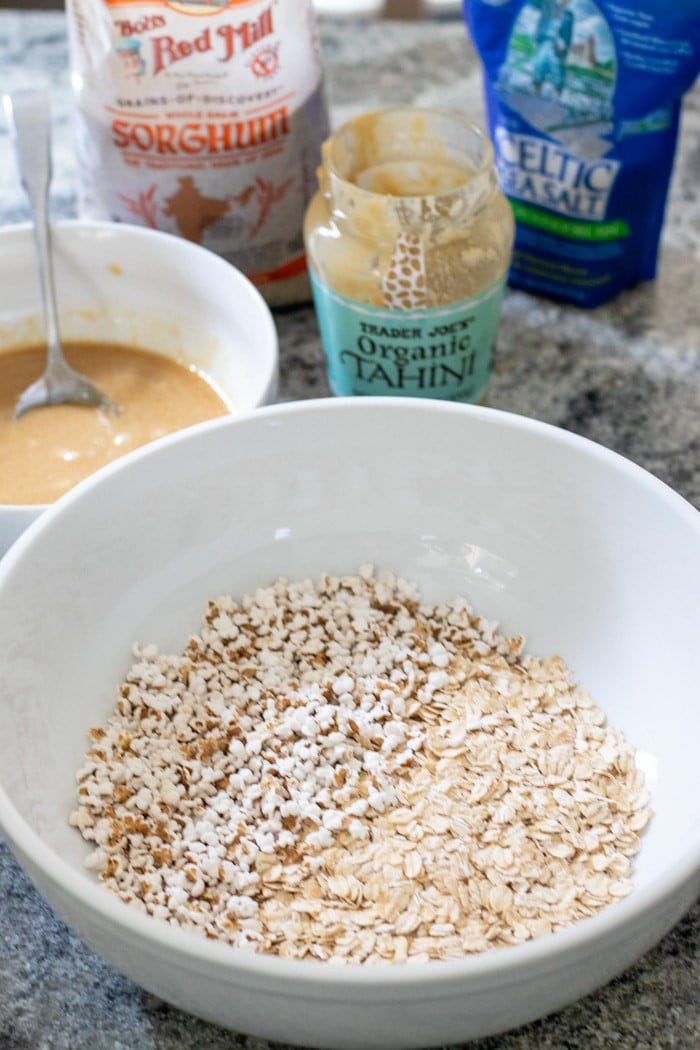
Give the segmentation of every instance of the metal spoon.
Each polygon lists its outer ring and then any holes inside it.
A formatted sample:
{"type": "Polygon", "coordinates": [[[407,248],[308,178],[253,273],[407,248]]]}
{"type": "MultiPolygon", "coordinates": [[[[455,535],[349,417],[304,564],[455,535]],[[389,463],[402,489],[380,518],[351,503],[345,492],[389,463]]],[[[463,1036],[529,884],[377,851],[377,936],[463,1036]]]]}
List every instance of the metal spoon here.
{"type": "Polygon", "coordinates": [[[50,230],[48,220],[48,194],[51,175],[50,136],[50,108],[48,92],[42,89],[26,89],[3,97],[5,112],[23,186],[29,198],[38,263],[47,343],[47,364],[44,374],[21,394],[14,412],[15,419],[30,409],[52,404],[74,403],[96,406],[115,412],[120,410],[100,389],[70,366],[64,357],[59,334],[53,273],[50,230]]]}

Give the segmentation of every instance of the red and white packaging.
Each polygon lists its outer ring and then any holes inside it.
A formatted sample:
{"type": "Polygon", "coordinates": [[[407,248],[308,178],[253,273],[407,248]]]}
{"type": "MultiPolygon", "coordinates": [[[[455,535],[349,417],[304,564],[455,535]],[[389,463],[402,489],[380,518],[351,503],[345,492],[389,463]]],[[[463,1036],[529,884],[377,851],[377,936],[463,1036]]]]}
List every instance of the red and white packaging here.
{"type": "Polygon", "coordinates": [[[146,225],[186,237],[222,255],[244,272],[273,305],[309,299],[302,231],[304,210],[315,189],[321,142],[329,134],[313,0],[66,0],[73,84],[77,103],[76,132],[82,213],[95,217],[146,225]]]}

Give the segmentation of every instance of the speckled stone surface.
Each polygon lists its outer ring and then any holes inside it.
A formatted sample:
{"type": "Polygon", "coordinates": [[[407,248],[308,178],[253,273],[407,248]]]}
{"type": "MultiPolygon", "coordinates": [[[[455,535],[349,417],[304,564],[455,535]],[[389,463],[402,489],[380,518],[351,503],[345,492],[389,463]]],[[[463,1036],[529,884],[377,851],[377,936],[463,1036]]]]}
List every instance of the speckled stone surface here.
{"type": "MultiPolygon", "coordinates": [[[[646,467],[700,508],[700,88],[686,99],[681,142],[668,207],[658,279],[590,313],[512,292],[506,296],[489,399],[496,407],[540,418],[597,440],[646,467]]],[[[0,1050],[118,1050],[272,1050],[269,1043],[225,1031],[185,1015],[145,993],[98,958],[52,914],[0,842],[0,1050]]],[[[700,1049],[700,906],[696,906],[668,936],[633,968],[598,992],[554,1016],[510,1033],[470,1044],[473,1050],[694,1050],[700,1049]]],[[[403,101],[452,106],[477,119],[481,116],[480,70],[460,21],[420,25],[408,23],[322,24],[322,38],[333,123],[375,105],[403,101]]],[[[53,215],[75,215],[76,197],[64,15],[0,10],[0,80],[2,91],[43,80],[51,87],[55,118],[53,215]]],[[[277,311],[282,367],[281,398],[288,399],[328,394],[315,316],[309,305],[277,311]]],[[[0,222],[25,220],[26,208],[17,180],[4,127],[0,127],[0,222]]]]}

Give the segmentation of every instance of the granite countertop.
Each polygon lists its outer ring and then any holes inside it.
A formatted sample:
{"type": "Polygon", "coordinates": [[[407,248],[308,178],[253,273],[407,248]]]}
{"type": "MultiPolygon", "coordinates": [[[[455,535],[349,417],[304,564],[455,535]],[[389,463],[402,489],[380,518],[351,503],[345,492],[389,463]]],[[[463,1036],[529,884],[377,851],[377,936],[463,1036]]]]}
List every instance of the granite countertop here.
{"type": "MultiPolygon", "coordinates": [[[[643,465],[700,508],[700,295],[696,293],[700,247],[700,87],[686,98],[681,139],[666,219],[658,280],[625,293],[611,303],[588,313],[512,291],[506,294],[489,398],[492,406],[539,418],[589,437],[643,465]]],[[[152,1050],[268,1050],[272,1044],[224,1031],[173,1009],[135,986],[96,956],[51,913],[0,841],[0,1049],[5,1050],[136,1048],[152,1050]]],[[[469,1044],[475,1050],[692,1050],[700,1046],[700,904],[695,907],[664,940],[629,971],[593,995],[555,1015],[505,1035],[469,1044]]],[[[321,20],[322,42],[332,123],[379,104],[412,102],[453,107],[480,121],[482,113],[480,69],[460,21],[427,23],[395,22],[352,24],[321,20]]],[[[55,115],[53,216],[75,216],[76,196],[64,14],[0,11],[0,64],[3,91],[42,81],[50,85],[55,115]]],[[[280,340],[282,400],[327,395],[328,391],[313,308],[305,305],[275,311],[280,340]]],[[[28,217],[4,128],[0,126],[0,225],[28,217]]]]}

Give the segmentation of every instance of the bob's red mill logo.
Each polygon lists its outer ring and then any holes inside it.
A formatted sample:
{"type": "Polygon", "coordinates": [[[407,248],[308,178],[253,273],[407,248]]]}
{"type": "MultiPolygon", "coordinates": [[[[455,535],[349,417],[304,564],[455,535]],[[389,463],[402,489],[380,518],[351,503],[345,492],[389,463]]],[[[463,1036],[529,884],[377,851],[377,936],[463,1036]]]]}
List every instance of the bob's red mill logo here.
{"type": "MultiPolygon", "coordinates": [[[[197,35],[177,40],[173,35],[167,34],[151,37],[153,57],[153,73],[156,74],[178,62],[193,55],[213,52],[218,61],[227,62],[274,32],[272,9],[272,5],[268,5],[256,19],[245,19],[237,24],[221,24],[214,29],[209,25],[197,35]]],[[[121,35],[126,37],[135,35],[136,26],[128,20],[120,20],[119,24],[121,35]]],[[[148,28],[157,28],[153,23],[148,28]]],[[[162,17],[157,21],[164,22],[162,17]]]]}

